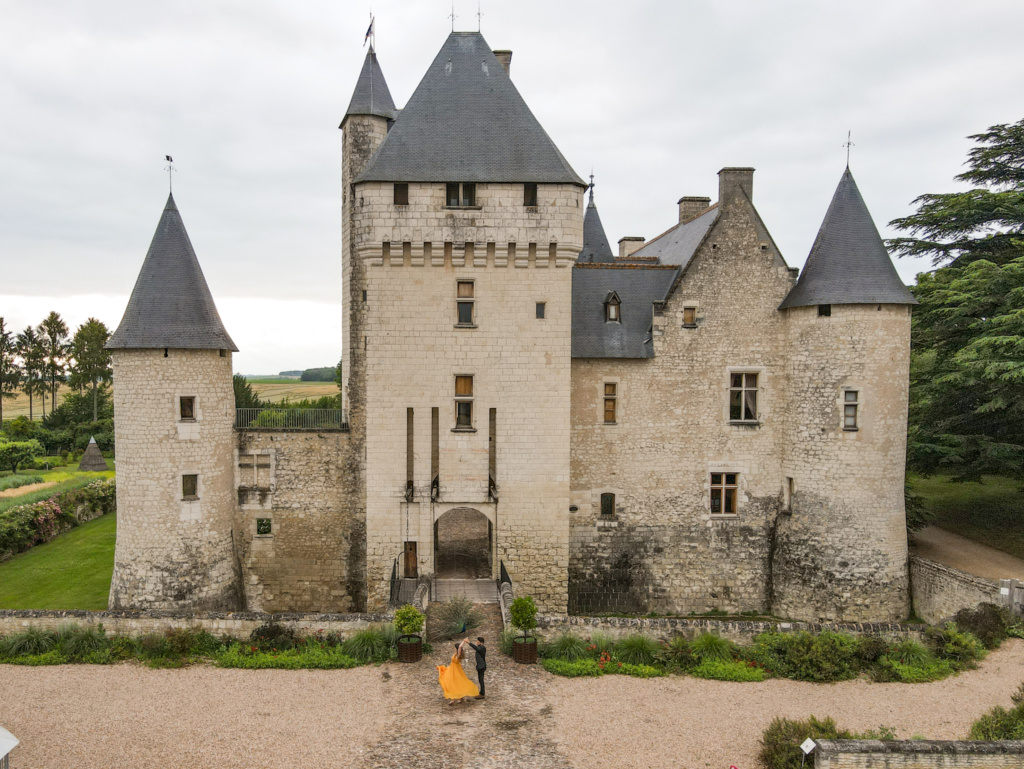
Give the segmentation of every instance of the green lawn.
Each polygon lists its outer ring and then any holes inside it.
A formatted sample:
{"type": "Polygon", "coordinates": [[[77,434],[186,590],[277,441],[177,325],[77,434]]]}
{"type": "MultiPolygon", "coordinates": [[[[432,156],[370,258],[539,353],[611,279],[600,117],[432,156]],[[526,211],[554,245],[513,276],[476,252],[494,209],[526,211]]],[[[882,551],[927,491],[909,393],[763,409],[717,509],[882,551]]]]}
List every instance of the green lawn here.
{"type": "Polygon", "coordinates": [[[999,477],[985,476],[982,483],[948,483],[948,477],[935,475],[929,478],[911,477],[912,490],[923,498],[927,508],[935,512],[934,524],[944,529],[1024,559],[1024,496],[1017,481],[999,477]]]}
{"type": "Polygon", "coordinates": [[[46,472],[33,471],[25,474],[39,475],[43,477],[45,482],[53,482],[57,485],[10,497],[0,497],[0,514],[13,507],[45,500],[69,490],[82,487],[98,480],[115,477],[113,471],[90,473],[79,473],[75,471],[58,470],[46,472]]]}
{"type": "Polygon", "coordinates": [[[73,529],[47,543],[39,545],[0,565],[0,609],[95,610],[106,609],[113,568],[116,522],[115,514],[108,514],[73,529]]]}

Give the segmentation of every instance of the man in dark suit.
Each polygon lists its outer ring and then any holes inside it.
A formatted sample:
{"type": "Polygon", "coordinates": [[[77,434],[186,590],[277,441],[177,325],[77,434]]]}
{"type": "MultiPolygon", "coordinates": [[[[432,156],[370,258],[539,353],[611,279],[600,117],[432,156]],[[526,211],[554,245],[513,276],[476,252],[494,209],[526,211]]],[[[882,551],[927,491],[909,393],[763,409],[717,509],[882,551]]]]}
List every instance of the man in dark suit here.
{"type": "Polygon", "coordinates": [[[480,693],[478,699],[483,699],[485,696],[485,683],[484,678],[487,667],[486,660],[486,651],[485,640],[482,636],[477,638],[478,643],[474,645],[471,641],[469,645],[475,650],[477,676],[480,693]]]}

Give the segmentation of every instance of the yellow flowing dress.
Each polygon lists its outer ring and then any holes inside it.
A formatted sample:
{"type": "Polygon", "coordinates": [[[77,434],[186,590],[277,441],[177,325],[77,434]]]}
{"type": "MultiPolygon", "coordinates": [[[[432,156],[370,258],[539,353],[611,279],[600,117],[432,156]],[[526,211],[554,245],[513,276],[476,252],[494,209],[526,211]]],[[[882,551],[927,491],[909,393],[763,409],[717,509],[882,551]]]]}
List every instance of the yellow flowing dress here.
{"type": "Polygon", "coordinates": [[[445,699],[454,700],[466,697],[477,697],[480,689],[465,674],[458,657],[458,650],[452,656],[450,664],[446,666],[442,665],[437,666],[439,674],[439,680],[445,699]]]}

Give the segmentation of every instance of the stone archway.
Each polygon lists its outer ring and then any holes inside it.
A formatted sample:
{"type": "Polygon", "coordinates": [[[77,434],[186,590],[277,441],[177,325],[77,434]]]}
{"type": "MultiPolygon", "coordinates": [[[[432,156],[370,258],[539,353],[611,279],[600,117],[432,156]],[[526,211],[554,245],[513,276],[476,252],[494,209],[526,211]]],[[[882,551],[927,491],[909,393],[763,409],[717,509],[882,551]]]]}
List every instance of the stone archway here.
{"type": "Polygon", "coordinates": [[[435,576],[440,579],[490,579],[492,575],[493,552],[492,543],[492,524],[484,514],[472,508],[455,508],[441,515],[434,523],[435,576]]]}

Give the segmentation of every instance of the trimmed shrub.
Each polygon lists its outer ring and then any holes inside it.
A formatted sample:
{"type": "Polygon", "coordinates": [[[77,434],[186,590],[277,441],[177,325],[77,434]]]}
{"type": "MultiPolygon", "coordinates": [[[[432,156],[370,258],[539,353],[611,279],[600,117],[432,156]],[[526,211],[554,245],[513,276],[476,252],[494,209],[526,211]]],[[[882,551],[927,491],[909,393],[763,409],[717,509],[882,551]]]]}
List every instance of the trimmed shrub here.
{"type": "Polygon", "coordinates": [[[469,632],[480,625],[482,621],[480,614],[474,609],[472,603],[464,598],[452,598],[447,602],[440,605],[434,612],[431,619],[431,629],[438,634],[435,638],[446,639],[452,639],[459,635],[469,632]]]}
{"type": "Polygon", "coordinates": [[[585,658],[590,656],[590,651],[586,642],[580,637],[568,632],[563,632],[548,644],[544,644],[540,650],[543,656],[554,659],[573,661],[585,658]]]}
{"type": "Polygon", "coordinates": [[[997,648],[1007,636],[1008,629],[1013,626],[1015,621],[1011,613],[1006,609],[990,603],[981,603],[974,609],[963,609],[954,616],[954,621],[958,628],[973,635],[980,640],[986,649],[997,648]]]}
{"type": "Polygon", "coordinates": [[[638,665],[626,663],[619,663],[615,666],[608,666],[605,672],[643,678],[661,677],[667,674],[663,669],[649,665],[638,665]]]}
{"type": "Polygon", "coordinates": [[[250,643],[262,650],[283,650],[293,648],[296,644],[297,637],[294,630],[277,623],[267,623],[254,629],[249,638],[250,643]]]}
{"type": "Polygon", "coordinates": [[[604,672],[593,659],[584,659],[569,661],[553,658],[543,658],[541,662],[542,667],[551,674],[567,677],[594,677],[602,675],[604,672]]]}
{"type": "Polygon", "coordinates": [[[729,660],[713,659],[705,659],[690,671],[693,676],[706,679],[739,682],[757,682],[765,680],[767,676],[766,672],[763,668],[754,666],[749,663],[729,660]]]}
{"type": "Polygon", "coordinates": [[[700,662],[716,660],[721,661],[727,661],[732,659],[733,645],[730,641],[710,632],[702,632],[689,645],[694,658],[700,662]]]}
{"type": "Polygon", "coordinates": [[[536,620],[537,609],[532,596],[521,596],[514,599],[510,607],[510,618],[513,625],[517,628],[522,631],[524,637],[528,636],[529,632],[535,629],[537,625],[536,620]]]}
{"type": "Polygon", "coordinates": [[[422,632],[424,625],[425,615],[410,604],[405,604],[396,610],[394,618],[394,626],[398,633],[402,635],[416,635],[422,632]]]}
{"type": "Polygon", "coordinates": [[[658,642],[648,636],[641,634],[627,636],[616,643],[613,648],[613,656],[620,662],[632,665],[652,665],[657,659],[661,650],[658,642]]]}

